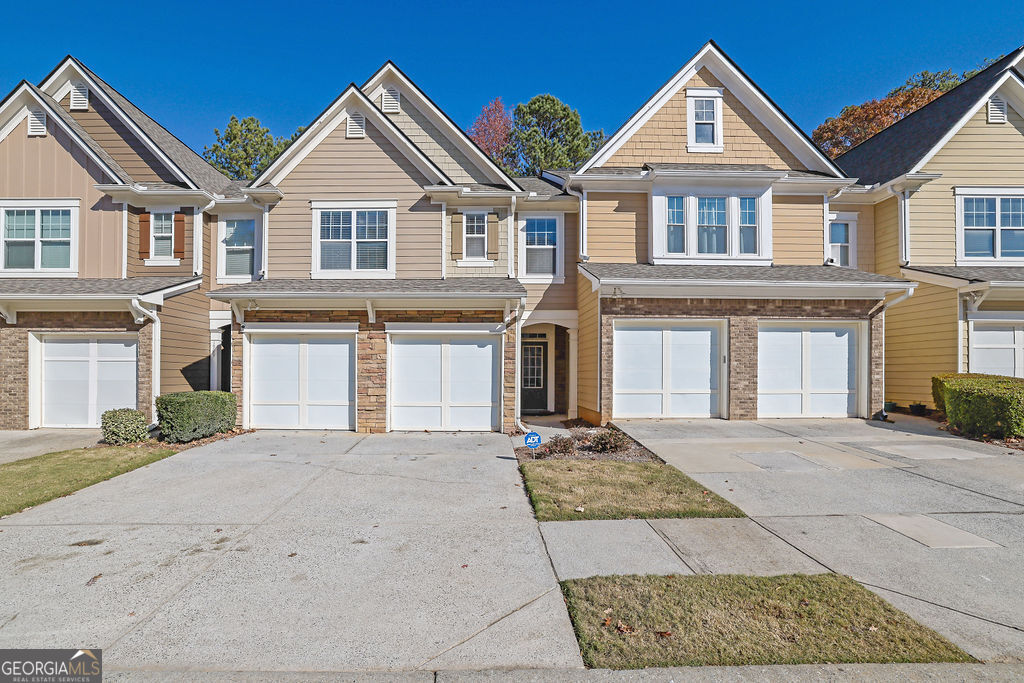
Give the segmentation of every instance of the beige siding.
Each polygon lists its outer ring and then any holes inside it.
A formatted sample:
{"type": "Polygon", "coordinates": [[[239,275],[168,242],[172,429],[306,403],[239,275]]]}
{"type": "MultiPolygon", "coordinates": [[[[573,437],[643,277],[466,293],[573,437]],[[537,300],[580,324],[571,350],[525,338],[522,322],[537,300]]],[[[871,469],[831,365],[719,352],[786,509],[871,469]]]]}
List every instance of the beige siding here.
{"type": "Polygon", "coordinates": [[[607,193],[589,192],[587,202],[587,250],[592,262],[648,263],[648,195],[644,193],[607,193]]]}
{"type": "Polygon", "coordinates": [[[875,245],[875,267],[878,273],[894,276],[898,276],[900,271],[899,256],[899,204],[897,199],[894,197],[874,205],[875,245]]]}
{"type": "MultiPolygon", "coordinates": [[[[691,153],[687,151],[686,136],[687,126],[686,86],[659,110],[615,152],[605,165],[611,167],[638,167],[645,163],[764,164],[773,168],[806,170],[805,166],[727,89],[723,96],[722,115],[724,152],[720,153],[691,153]]],[[[722,87],[722,83],[704,67],[696,74],[687,87],[722,87]]]]}
{"type": "Polygon", "coordinates": [[[855,239],[857,259],[856,268],[860,270],[871,272],[875,271],[875,229],[874,225],[875,211],[872,205],[848,205],[832,203],[829,207],[829,212],[848,212],[857,214],[857,223],[855,239]]]}
{"type": "Polygon", "coordinates": [[[160,181],[172,183],[180,182],[170,171],[165,168],[148,146],[142,143],[115,114],[108,109],[95,95],[90,96],[88,110],[69,111],[69,95],[62,100],[61,104],[92,138],[100,144],[135,181],[160,181]]]}
{"type": "Polygon", "coordinates": [[[925,166],[923,171],[927,173],[941,173],[942,177],[925,184],[910,200],[910,263],[952,266],[955,262],[955,207],[954,188],[958,186],[1024,186],[1024,119],[1010,106],[1008,113],[1010,122],[1003,124],[987,124],[987,107],[983,107],[925,166]]]}
{"type": "Polygon", "coordinates": [[[599,385],[600,345],[600,332],[599,297],[597,292],[592,291],[591,283],[587,278],[580,276],[577,281],[578,321],[578,371],[577,378],[578,404],[581,410],[581,417],[585,417],[584,412],[588,412],[600,419],[599,385]]]}
{"type": "Polygon", "coordinates": [[[782,265],[822,265],[824,261],[824,198],[820,196],[793,196],[775,195],[773,199],[772,212],[772,238],[773,262],[782,265]]]}
{"type": "Polygon", "coordinates": [[[344,125],[338,127],[301,161],[278,185],[286,196],[270,213],[269,270],[270,278],[309,278],[312,265],[312,200],[344,200],[377,199],[397,200],[396,259],[397,276],[401,278],[433,278],[441,276],[441,207],[430,203],[421,188],[430,181],[367,120],[365,139],[346,139],[344,125]]]}
{"type": "Polygon", "coordinates": [[[509,212],[508,208],[497,208],[489,207],[492,213],[496,213],[498,218],[498,256],[493,265],[485,267],[475,267],[459,266],[457,260],[453,258],[453,239],[451,215],[471,208],[467,206],[454,207],[449,205],[446,212],[445,221],[445,252],[444,257],[446,261],[447,277],[483,277],[492,276],[507,277],[508,271],[508,252],[509,212]]]}
{"type": "Polygon", "coordinates": [[[178,211],[184,212],[185,228],[185,238],[184,253],[177,266],[147,266],[140,257],[139,240],[139,215],[145,211],[141,208],[129,206],[128,225],[128,268],[127,272],[129,277],[144,276],[158,276],[189,275],[194,273],[193,264],[193,207],[179,207],[178,211]]]}
{"type": "Polygon", "coordinates": [[[115,182],[103,173],[95,162],[54,121],[48,120],[48,136],[28,138],[26,121],[21,122],[0,144],[0,198],[22,199],[47,198],[80,198],[78,245],[78,265],[80,278],[119,278],[122,274],[122,207],[93,187],[98,184],[115,182]]]}
{"type": "Polygon", "coordinates": [[[956,290],[922,282],[913,296],[887,310],[885,320],[885,375],[886,399],[904,406],[916,402],[931,404],[931,377],[937,373],[958,371],[958,306],[956,290]]]}
{"type": "Polygon", "coordinates": [[[523,284],[527,291],[527,310],[574,310],[576,306],[576,282],[578,277],[578,213],[564,213],[564,231],[565,243],[563,252],[565,281],[561,284],[542,285],[538,284],[523,284]]]}
{"type": "Polygon", "coordinates": [[[209,389],[209,356],[210,350],[209,319],[210,301],[200,289],[167,299],[159,314],[161,321],[161,393],[209,389]]]}
{"type": "MultiPolygon", "coordinates": [[[[203,286],[204,290],[216,289],[224,285],[216,285],[217,260],[219,252],[218,247],[218,216],[204,213],[203,218],[203,236],[204,240],[203,249],[203,286]]],[[[220,311],[231,310],[228,303],[210,299],[210,309],[220,311]]]]}

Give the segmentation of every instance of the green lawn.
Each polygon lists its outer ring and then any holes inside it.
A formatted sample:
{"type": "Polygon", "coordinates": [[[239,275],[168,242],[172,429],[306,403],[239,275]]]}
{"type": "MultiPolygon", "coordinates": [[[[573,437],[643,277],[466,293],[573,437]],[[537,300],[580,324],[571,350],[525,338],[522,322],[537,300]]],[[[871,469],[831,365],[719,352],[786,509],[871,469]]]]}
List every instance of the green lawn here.
{"type": "Polygon", "coordinates": [[[826,574],[761,577],[730,575],[664,576],[609,576],[565,581],[561,584],[586,666],[597,668],[625,669],[680,666],[726,666],[816,663],[973,662],[969,655],[847,577],[826,574]]]}
{"type": "Polygon", "coordinates": [[[742,511],[671,466],[659,463],[600,460],[538,460],[521,463],[526,488],[539,521],[650,518],[707,517],[744,517],[742,511]]]}
{"type": "Polygon", "coordinates": [[[165,458],[180,450],[153,443],[136,446],[103,446],[70,450],[50,453],[0,465],[0,516],[8,515],[71,493],[94,484],[165,458]]]}

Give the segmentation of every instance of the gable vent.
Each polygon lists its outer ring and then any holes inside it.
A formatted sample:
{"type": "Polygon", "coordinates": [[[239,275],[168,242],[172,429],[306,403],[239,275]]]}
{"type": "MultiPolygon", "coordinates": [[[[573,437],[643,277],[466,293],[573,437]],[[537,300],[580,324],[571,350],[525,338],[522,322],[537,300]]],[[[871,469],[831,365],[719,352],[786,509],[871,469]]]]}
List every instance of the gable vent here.
{"type": "Polygon", "coordinates": [[[70,93],[70,108],[72,111],[79,110],[87,110],[89,105],[89,92],[87,84],[81,81],[74,81],[72,85],[70,93]]]}
{"type": "Polygon", "coordinates": [[[28,136],[45,136],[47,133],[47,119],[45,111],[40,108],[33,108],[29,110],[28,121],[28,136]]]}
{"type": "Polygon", "coordinates": [[[992,96],[988,103],[988,123],[1006,123],[1008,119],[1007,108],[1007,104],[1006,100],[999,96],[992,96]]]}
{"type": "Polygon", "coordinates": [[[400,92],[395,87],[387,87],[382,94],[382,110],[386,113],[400,113],[400,92]]]}
{"type": "Polygon", "coordinates": [[[365,119],[363,114],[356,112],[351,112],[348,117],[346,135],[347,138],[361,138],[365,137],[365,119]]]}

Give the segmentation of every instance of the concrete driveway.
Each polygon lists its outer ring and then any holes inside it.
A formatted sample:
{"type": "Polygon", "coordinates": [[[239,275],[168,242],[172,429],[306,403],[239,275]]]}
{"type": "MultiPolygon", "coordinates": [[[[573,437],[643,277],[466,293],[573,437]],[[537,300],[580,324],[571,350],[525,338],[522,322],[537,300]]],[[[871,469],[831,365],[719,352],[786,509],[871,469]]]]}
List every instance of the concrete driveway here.
{"type": "Polygon", "coordinates": [[[4,577],[0,616],[0,647],[102,647],[107,671],[347,672],[478,669],[516,667],[583,667],[565,607],[520,479],[508,437],[496,434],[406,434],[363,436],[339,433],[258,432],[194,449],[0,521],[0,571],[4,577]]]}
{"type": "Polygon", "coordinates": [[[1024,661],[1024,523],[1024,453],[955,437],[939,430],[933,421],[897,415],[893,424],[855,420],[776,420],[752,422],[697,420],[619,421],[618,425],[670,463],[740,507],[762,527],[831,570],[854,577],[904,611],[953,640],[975,657],[988,661],[1024,661]]]}
{"type": "Polygon", "coordinates": [[[63,429],[43,428],[34,430],[0,431],[0,464],[52,452],[91,446],[97,444],[102,437],[101,431],[97,429],[63,429]]]}

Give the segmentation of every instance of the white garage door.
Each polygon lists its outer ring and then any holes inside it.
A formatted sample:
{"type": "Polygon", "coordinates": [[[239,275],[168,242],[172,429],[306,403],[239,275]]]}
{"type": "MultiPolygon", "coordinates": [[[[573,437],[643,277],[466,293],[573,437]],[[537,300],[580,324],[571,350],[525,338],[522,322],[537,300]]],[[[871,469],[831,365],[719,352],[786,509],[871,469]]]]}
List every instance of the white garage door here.
{"type": "Polygon", "coordinates": [[[758,417],[842,417],[857,416],[857,327],[852,326],[762,326],[759,331],[758,346],[758,417]]]}
{"type": "Polygon", "coordinates": [[[65,338],[47,338],[42,341],[42,425],[54,427],[98,427],[102,413],[110,408],[137,408],[137,340],[130,338],[101,338],[69,337],[65,338]]]}
{"type": "Polygon", "coordinates": [[[1024,326],[1017,324],[983,324],[975,323],[971,335],[969,366],[970,372],[1018,377],[1024,376],[1024,326]]]}
{"type": "Polygon", "coordinates": [[[391,340],[390,374],[391,380],[391,430],[421,430],[484,431],[500,429],[499,413],[500,401],[500,338],[493,336],[445,337],[393,336],[391,340]]]}
{"type": "Polygon", "coordinates": [[[355,421],[355,340],[354,336],[330,336],[314,335],[302,336],[252,335],[251,352],[250,422],[253,427],[284,428],[354,429],[355,421]]]}
{"type": "Polygon", "coordinates": [[[712,417],[720,415],[719,402],[721,357],[720,348],[721,328],[717,323],[654,325],[637,322],[617,322],[614,330],[613,369],[613,416],[618,417],[712,417]]]}

